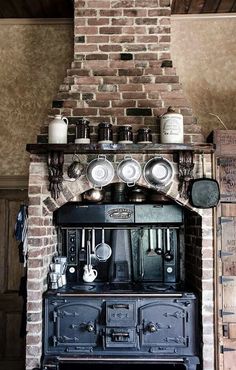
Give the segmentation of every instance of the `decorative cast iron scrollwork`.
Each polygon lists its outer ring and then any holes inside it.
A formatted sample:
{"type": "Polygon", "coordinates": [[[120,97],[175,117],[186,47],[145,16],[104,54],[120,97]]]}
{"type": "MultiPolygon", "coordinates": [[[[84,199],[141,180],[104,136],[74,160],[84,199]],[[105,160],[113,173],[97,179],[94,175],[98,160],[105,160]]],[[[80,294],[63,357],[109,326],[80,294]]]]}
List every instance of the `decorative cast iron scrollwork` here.
{"type": "Polygon", "coordinates": [[[190,180],[193,179],[193,170],[194,166],[193,159],[193,152],[191,151],[180,151],[179,154],[179,185],[178,189],[182,198],[188,198],[188,194],[187,191],[190,180]]]}
{"type": "Polygon", "coordinates": [[[62,191],[63,187],[62,182],[63,184],[63,171],[64,157],[64,153],[61,151],[52,151],[48,153],[48,158],[49,186],[49,190],[53,199],[58,199],[61,191],[62,191]]]}

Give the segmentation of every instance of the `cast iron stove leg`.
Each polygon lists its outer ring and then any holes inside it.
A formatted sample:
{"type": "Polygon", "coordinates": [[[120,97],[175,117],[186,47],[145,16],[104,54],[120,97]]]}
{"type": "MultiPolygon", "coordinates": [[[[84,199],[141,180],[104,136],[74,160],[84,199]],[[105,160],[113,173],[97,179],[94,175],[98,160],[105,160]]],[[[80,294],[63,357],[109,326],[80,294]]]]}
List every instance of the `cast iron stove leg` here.
{"type": "Polygon", "coordinates": [[[195,357],[191,358],[188,358],[184,360],[184,365],[186,369],[187,370],[196,370],[197,368],[198,363],[199,365],[199,359],[195,357]]]}

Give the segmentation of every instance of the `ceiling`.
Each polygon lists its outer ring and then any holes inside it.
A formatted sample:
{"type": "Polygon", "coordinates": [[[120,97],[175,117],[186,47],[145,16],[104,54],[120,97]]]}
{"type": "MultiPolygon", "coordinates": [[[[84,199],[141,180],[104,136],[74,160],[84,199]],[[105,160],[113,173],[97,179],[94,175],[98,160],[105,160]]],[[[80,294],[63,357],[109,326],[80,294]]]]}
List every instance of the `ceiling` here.
{"type": "MultiPolygon", "coordinates": [[[[73,0],[0,0],[0,18],[73,18],[73,0]]],[[[210,13],[221,13],[236,12],[236,0],[172,0],[172,14],[187,14],[210,13]]]]}

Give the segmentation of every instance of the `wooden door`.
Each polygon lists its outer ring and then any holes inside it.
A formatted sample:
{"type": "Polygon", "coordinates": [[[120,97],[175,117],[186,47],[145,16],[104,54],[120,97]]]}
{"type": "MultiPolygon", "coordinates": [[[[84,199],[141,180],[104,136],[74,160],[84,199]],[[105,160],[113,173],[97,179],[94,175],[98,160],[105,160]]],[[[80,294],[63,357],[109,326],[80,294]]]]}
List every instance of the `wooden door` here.
{"type": "Polygon", "coordinates": [[[223,370],[232,370],[235,368],[236,354],[236,284],[236,204],[232,203],[221,203],[221,211],[222,217],[220,218],[221,228],[221,248],[220,252],[221,260],[221,281],[222,285],[221,304],[222,330],[221,351],[223,355],[223,360],[222,364],[223,370]]]}
{"type": "Polygon", "coordinates": [[[9,370],[23,370],[24,366],[25,338],[20,336],[22,321],[23,299],[19,294],[21,279],[25,273],[23,264],[19,262],[19,257],[18,248],[19,242],[16,241],[14,235],[14,227],[16,219],[21,203],[26,202],[27,194],[27,190],[0,190],[0,334],[0,369],[9,370]]]}

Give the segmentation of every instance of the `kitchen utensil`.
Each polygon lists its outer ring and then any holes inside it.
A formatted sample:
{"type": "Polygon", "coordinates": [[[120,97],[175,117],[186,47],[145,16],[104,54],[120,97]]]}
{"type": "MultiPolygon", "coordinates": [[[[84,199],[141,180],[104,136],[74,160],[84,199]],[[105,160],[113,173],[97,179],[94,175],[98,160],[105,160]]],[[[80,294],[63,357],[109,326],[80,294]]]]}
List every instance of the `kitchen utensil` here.
{"type": "Polygon", "coordinates": [[[125,183],[121,182],[119,183],[117,183],[113,184],[112,189],[112,199],[113,203],[117,204],[118,203],[125,203],[127,199],[127,187],[125,183]]]}
{"type": "Polygon", "coordinates": [[[159,203],[163,203],[166,202],[164,203],[170,202],[170,198],[169,198],[164,194],[156,190],[152,190],[154,191],[148,192],[148,197],[150,201],[159,203]]]}
{"type": "Polygon", "coordinates": [[[113,166],[111,162],[107,160],[105,155],[99,155],[96,159],[92,160],[88,165],[87,169],[87,173],[86,173],[88,181],[93,184],[94,188],[100,188],[100,189],[111,182],[114,176],[114,170],[113,166]]]}
{"type": "Polygon", "coordinates": [[[206,178],[205,171],[204,158],[204,154],[202,154],[201,157],[203,177],[198,179],[190,180],[188,189],[189,201],[192,206],[198,208],[211,208],[217,206],[220,199],[220,191],[218,182],[215,180],[210,178],[206,178]]]}
{"type": "Polygon", "coordinates": [[[134,159],[129,155],[125,155],[124,160],[121,161],[118,165],[117,170],[117,174],[120,179],[127,184],[128,187],[134,186],[140,177],[142,172],[141,167],[138,161],[134,159]]]}
{"type": "Polygon", "coordinates": [[[87,191],[83,194],[83,199],[89,202],[92,202],[97,203],[102,201],[104,197],[104,191],[100,189],[91,189],[87,191]]]}
{"type": "Polygon", "coordinates": [[[171,251],[170,242],[170,230],[168,229],[166,229],[166,251],[164,255],[164,259],[167,261],[169,261],[173,260],[174,257],[171,251]]]}
{"type": "Polygon", "coordinates": [[[97,258],[95,254],[95,249],[96,239],[95,230],[93,227],[92,231],[91,244],[91,250],[90,257],[91,263],[92,265],[97,262],[97,258]]]}
{"type": "Polygon", "coordinates": [[[157,231],[157,245],[156,252],[158,255],[162,255],[163,251],[162,234],[162,229],[158,228],[157,231]]]}
{"type": "Polygon", "coordinates": [[[139,272],[139,278],[142,280],[144,276],[144,268],[143,251],[143,244],[144,230],[142,229],[140,229],[139,234],[139,241],[138,250],[138,254],[139,266],[138,264],[139,272]]]}
{"type": "Polygon", "coordinates": [[[84,170],[84,166],[83,165],[80,161],[78,155],[74,154],[72,158],[72,162],[68,168],[67,170],[67,174],[69,178],[78,179],[82,174],[84,170]]]}
{"type": "Polygon", "coordinates": [[[102,229],[102,239],[101,243],[97,244],[95,247],[95,254],[97,258],[100,262],[105,262],[110,258],[112,251],[110,246],[106,243],[105,242],[105,231],[106,230],[102,229]]]}
{"type": "Polygon", "coordinates": [[[144,190],[140,188],[133,188],[135,189],[131,189],[133,190],[129,192],[128,198],[129,202],[136,203],[141,203],[146,201],[146,194],[144,190]]]}
{"type": "Polygon", "coordinates": [[[85,229],[83,228],[81,232],[81,241],[80,256],[80,260],[84,259],[85,257],[86,250],[85,249],[85,229]]]}
{"type": "Polygon", "coordinates": [[[144,177],[147,183],[152,186],[158,188],[162,188],[168,185],[172,182],[174,174],[173,166],[172,166],[171,162],[166,159],[162,157],[154,157],[147,162],[144,167],[143,174],[144,177]]]}
{"type": "Polygon", "coordinates": [[[91,230],[89,230],[88,234],[87,247],[87,251],[86,249],[87,255],[87,264],[84,265],[84,267],[83,280],[86,282],[92,282],[96,279],[97,275],[97,270],[93,268],[92,264],[91,263],[91,230]]]}
{"type": "Polygon", "coordinates": [[[156,254],[154,246],[154,237],[153,233],[154,231],[155,230],[151,229],[149,231],[149,249],[147,251],[147,255],[150,256],[156,256],[156,254]]]}
{"type": "Polygon", "coordinates": [[[86,257],[87,263],[88,264],[86,265],[91,266],[91,231],[89,230],[88,234],[88,238],[86,246],[86,253],[87,259],[86,257]]]}
{"type": "Polygon", "coordinates": [[[64,117],[60,116],[62,115],[55,115],[54,119],[49,123],[48,136],[48,143],[65,144],[67,143],[68,120],[66,117],[64,117]]]}

